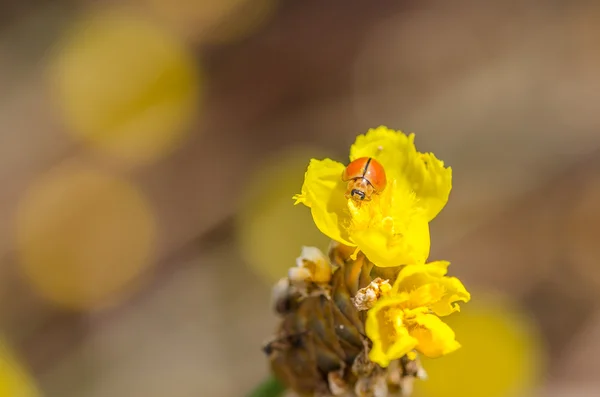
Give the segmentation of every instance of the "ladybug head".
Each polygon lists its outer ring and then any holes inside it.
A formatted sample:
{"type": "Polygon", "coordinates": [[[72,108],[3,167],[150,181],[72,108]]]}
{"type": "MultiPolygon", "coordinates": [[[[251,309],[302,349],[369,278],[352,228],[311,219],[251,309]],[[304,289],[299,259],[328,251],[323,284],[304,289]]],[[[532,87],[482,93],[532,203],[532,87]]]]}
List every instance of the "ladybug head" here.
{"type": "Polygon", "coordinates": [[[365,192],[362,191],[357,189],[352,189],[351,192],[351,196],[354,198],[362,201],[365,200],[366,194],[365,196],[365,192]]]}

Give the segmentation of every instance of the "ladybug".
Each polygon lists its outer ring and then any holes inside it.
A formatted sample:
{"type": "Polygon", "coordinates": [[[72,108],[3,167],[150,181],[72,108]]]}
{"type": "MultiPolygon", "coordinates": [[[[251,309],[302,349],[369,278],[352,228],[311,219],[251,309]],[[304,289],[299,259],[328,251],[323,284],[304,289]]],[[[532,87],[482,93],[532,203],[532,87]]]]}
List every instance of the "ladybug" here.
{"type": "Polygon", "coordinates": [[[348,182],[348,187],[345,195],[347,199],[351,198],[357,201],[366,201],[371,200],[371,195],[380,193],[385,189],[387,181],[385,171],[382,165],[376,159],[369,157],[362,157],[351,162],[345,169],[342,175],[342,181],[348,182]]]}

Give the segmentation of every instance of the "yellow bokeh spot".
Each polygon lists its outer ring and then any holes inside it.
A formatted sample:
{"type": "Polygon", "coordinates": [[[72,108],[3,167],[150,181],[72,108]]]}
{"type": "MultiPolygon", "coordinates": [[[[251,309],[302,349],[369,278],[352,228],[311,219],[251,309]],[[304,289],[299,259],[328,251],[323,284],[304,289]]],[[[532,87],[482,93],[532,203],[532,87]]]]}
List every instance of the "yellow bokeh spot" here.
{"type": "Polygon", "coordinates": [[[298,190],[302,183],[307,164],[306,159],[323,151],[312,149],[293,148],[282,152],[267,161],[255,171],[248,181],[242,198],[240,211],[237,220],[237,238],[240,251],[247,264],[268,282],[273,282],[287,274],[287,269],[296,265],[295,259],[300,255],[302,246],[315,246],[326,252],[330,240],[319,231],[312,220],[309,207],[294,206],[292,197],[298,190]]]}
{"type": "Polygon", "coordinates": [[[443,319],[455,331],[456,337],[463,347],[448,355],[437,359],[423,359],[423,365],[428,374],[428,379],[424,381],[416,381],[414,397],[511,397],[515,395],[525,395],[539,382],[544,360],[542,343],[536,329],[527,317],[506,301],[485,297],[485,294],[475,293],[478,298],[464,306],[460,312],[443,319]]]}
{"type": "Polygon", "coordinates": [[[56,304],[76,309],[88,309],[112,303],[129,292],[133,281],[150,262],[156,237],[156,223],[150,206],[136,188],[124,180],[92,170],[71,165],[54,169],[34,184],[20,202],[17,215],[18,254],[24,273],[34,288],[40,295],[56,304]]]}
{"type": "Polygon", "coordinates": [[[39,397],[41,394],[34,380],[22,365],[4,341],[0,340],[0,396],[5,397],[39,397]]]}
{"type": "Polygon", "coordinates": [[[190,128],[190,124],[199,105],[201,76],[192,56],[178,40],[150,23],[123,12],[109,9],[84,16],[73,25],[58,42],[49,66],[51,85],[56,101],[69,132],[84,142],[111,155],[137,163],[149,162],[168,154],[178,146],[190,128]]]}

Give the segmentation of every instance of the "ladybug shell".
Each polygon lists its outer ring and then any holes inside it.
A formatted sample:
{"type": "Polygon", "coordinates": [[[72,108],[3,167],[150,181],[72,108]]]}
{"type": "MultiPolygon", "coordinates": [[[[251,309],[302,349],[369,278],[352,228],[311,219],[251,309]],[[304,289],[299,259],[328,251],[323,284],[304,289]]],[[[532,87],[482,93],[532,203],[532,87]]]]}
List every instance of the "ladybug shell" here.
{"type": "Polygon", "coordinates": [[[373,158],[367,157],[362,157],[351,162],[345,169],[342,175],[342,181],[348,181],[359,178],[364,178],[371,184],[376,191],[381,191],[385,188],[387,181],[385,171],[382,165],[378,161],[373,158]]]}

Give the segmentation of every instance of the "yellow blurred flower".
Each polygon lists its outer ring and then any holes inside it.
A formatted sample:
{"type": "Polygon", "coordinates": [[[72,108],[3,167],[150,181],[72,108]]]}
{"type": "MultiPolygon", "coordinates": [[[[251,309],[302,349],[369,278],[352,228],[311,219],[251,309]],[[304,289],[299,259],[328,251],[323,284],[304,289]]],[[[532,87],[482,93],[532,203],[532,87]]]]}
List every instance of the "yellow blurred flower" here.
{"type": "Polygon", "coordinates": [[[548,358],[540,328],[533,317],[511,297],[478,290],[476,300],[469,303],[469,308],[445,319],[464,343],[460,350],[440,360],[423,358],[422,362],[427,371],[429,381],[415,383],[414,397],[502,397],[535,395],[534,391],[544,379],[544,374],[547,368],[548,358]]]}
{"type": "Polygon", "coordinates": [[[169,31],[136,13],[119,6],[109,6],[91,10],[77,17],[55,44],[47,65],[51,92],[66,132],[87,145],[104,153],[134,164],[143,164],[153,162],[170,154],[181,146],[190,133],[192,124],[202,107],[204,80],[202,72],[193,55],[185,45],[169,31]]]}
{"type": "Polygon", "coordinates": [[[20,200],[16,213],[16,231],[17,257],[25,278],[39,295],[50,302],[73,310],[92,310],[122,302],[139,286],[141,274],[152,265],[158,233],[156,216],[150,203],[141,190],[126,179],[99,171],[75,162],[66,162],[50,170],[32,184],[20,200]]]}
{"type": "Polygon", "coordinates": [[[377,266],[392,267],[407,264],[424,264],[428,256],[430,248],[429,223],[445,207],[451,188],[453,171],[431,153],[419,153],[414,146],[414,134],[409,135],[381,126],[370,130],[364,135],[358,136],[350,151],[350,161],[363,157],[372,157],[381,163],[385,170],[388,182],[387,187],[370,201],[357,204],[354,200],[345,198],[346,184],[341,178],[346,165],[329,159],[319,160],[311,159],[300,194],[294,196],[296,204],[301,203],[311,208],[313,220],[321,231],[332,239],[361,251],[377,266]]]}
{"type": "Polygon", "coordinates": [[[302,183],[302,173],[305,168],[305,160],[316,152],[323,153],[321,149],[292,146],[265,160],[249,177],[245,183],[243,193],[240,198],[240,207],[236,217],[236,239],[245,263],[258,275],[270,282],[275,282],[287,271],[290,263],[294,263],[298,255],[298,247],[305,245],[312,246],[325,250],[330,240],[316,228],[310,217],[308,207],[300,211],[291,205],[289,198],[297,190],[297,186],[302,183]],[[293,233],[281,233],[287,230],[293,230],[293,233]]]}
{"type": "Polygon", "coordinates": [[[383,295],[367,313],[366,332],[373,345],[369,355],[370,359],[383,367],[387,367],[392,360],[398,359],[415,350],[430,358],[438,357],[452,352],[460,347],[451,328],[437,316],[446,316],[459,310],[458,301],[469,302],[470,295],[458,278],[445,276],[450,262],[439,261],[421,265],[408,265],[401,270],[391,290],[383,295]]]}
{"type": "Polygon", "coordinates": [[[12,349],[4,339],[0,337],[0,396],[40,397],[41,393],[34,379],[12,349]]]}

